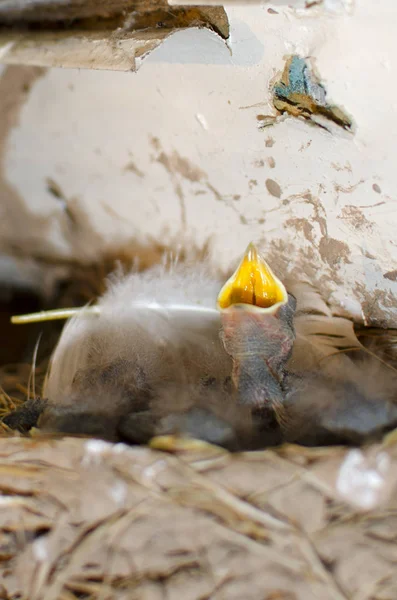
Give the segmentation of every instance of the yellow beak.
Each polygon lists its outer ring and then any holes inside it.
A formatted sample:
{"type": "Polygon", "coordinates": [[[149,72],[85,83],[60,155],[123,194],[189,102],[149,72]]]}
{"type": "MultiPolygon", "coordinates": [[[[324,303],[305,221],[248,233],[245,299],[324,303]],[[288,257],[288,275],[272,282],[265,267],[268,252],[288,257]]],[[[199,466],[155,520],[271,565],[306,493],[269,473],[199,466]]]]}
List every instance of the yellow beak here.
{"type": "Polygon", "coordinates": [[[223,310],[232,306],[241,304],[262,309],[266,309],[266,312],[274,312],[279,306],[288,303],[288,298],[287,291],[282,283],[273,273],[271,269],[264,259],[259,254],[255,246],[251,243],[248,247],[240,264],[235,272],[222,288],[217,299],[217,308],[223,310]]]}

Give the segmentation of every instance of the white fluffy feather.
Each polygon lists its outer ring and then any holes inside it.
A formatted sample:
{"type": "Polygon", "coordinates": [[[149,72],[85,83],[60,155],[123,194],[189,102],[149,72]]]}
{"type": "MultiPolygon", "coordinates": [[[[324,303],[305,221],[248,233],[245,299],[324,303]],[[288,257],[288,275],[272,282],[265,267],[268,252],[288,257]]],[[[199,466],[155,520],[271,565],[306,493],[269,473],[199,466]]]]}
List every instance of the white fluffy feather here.
{"type": "Polygon", "coordinates": [[[133,273],[111,277],[108,290],[98,302],[100,315],[92,314],[87,310],[72,318],[66,325],[52,359],[50,371],[44,393],[51,403],[67,405],[75,402],[77,395],[81,401],[96,403],[96,410],[105,409],[99,405],[105,396],[100,394],[91,399],[93,373],[106,373],[112,365],[116,365],[115,373],[107,376],[114,379],[113,384],[128,386],[133,390],[142,387],[153,389],[166,382],[195,383],[204,377],[226,378],[230,371],[230,359],[224,350],[219,339],[220,319],[216,307],[216,298],[222,282],[211,275],[203,265],[195,265],[194,269],[180,265],[174,265],[168,270],[164,267],[158,266],[142,274],[133,273]]]}

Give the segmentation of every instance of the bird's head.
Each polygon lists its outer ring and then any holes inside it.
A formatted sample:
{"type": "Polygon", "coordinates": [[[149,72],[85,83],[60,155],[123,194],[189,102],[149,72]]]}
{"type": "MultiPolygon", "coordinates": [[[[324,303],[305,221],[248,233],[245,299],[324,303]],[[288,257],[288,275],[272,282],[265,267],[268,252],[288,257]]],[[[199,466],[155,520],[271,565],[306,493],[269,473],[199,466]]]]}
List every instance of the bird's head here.
{"type": "Polygon", "coordinates": [[[241,306],[247,310],[270,314],[276,314],[280,308],[288,303],[288,294],[283,284],[275,275],[268,264],[260,254],[254,244],[250,243],[237,269],[224,285],[219,293],[217,300],[217,308],[222,312],[226,311],[232,307],[241,306]]]}

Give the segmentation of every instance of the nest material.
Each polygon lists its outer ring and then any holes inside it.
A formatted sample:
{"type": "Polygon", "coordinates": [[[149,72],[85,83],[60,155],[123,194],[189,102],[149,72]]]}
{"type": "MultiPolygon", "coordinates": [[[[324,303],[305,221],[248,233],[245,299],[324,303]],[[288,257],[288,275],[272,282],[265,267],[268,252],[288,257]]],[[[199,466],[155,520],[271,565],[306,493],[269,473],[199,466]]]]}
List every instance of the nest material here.
{"type": "Polygon", "coordinates": [[[344,600],[355,598],[366,600],[391,600],[397,597],[396,549],[397,523],[397,444],[390,438],[385,444],[362,451],[337,448],[310,450],[291,446],[272,451],[231,455],[226,451],[196,441],[178,445],[173,439],[156,439],[153,445],[173,450],[174,455],[151,448],[130,448],[122,444],[67,438],[60,440],[0,439],[1,539],[1,564],[2,598],[20,598],[32,600],[112,599],[123,600],[195,599],[260,600],[344,600]]]}

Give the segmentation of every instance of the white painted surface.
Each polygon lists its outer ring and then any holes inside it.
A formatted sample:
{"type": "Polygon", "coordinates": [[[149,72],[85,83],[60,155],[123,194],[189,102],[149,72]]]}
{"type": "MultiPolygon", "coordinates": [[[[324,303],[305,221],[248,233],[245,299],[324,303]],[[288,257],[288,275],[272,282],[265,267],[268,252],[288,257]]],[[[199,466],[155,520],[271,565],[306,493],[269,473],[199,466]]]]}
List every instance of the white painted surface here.
{"type": "Polygon", "coordinates": [[[278,14],[269,14],[268,6],[227,6],[231,28],[230,47],[208,30],[187,30],[174,34],[144,60],[138,73],[61,70],[52,69],[35,82],[19,114],[19,125],[9,131],[3,168],[6,180],[17,193],[24,208],[0,221],[0,240],[18,242],[27,254],[86,260],[133,240],[202,245],[210,239],[213,257],[222,266],[233,263],[250,240],[260,241],[277,273],[284,277],[288,271],[314,281],[329,299],[335,311],[361,316],[362,310],[368,322],[384,318],[391,327],[395,323],[397,283],[383,276],[397,269],[397,173],[394,150],[397,128],[395,33],[397,6],[393,0],[386,0],[380,5],[370,0],[360,0],[353,10],[338,10],[336,14],[324,10],[298,11],[277,6],[278,14]],[[345,109],[354,118],[355,135],[334,128],[332,134],[291,117],[262,131],[257,128],[257,114],[274,114],[270,101],[270,84],[283,68],[287,54],[309,55],[329,93],[327,98],[345,109]],[[65,212],[65,203],[47,192],[47,177],[58,183],[79,226],[71,227],[65,212]],[[343,256],[325,253],[330,238],[346,244],[343,256]],[[272,197],[265,184],[267,178],[278,182],[282,197],[272,197]],[[291,219],[305,219],[311,232],[307,240],[291,219]],[[270,137],[274,145],[265,146],[270,137]],[[43,218],[47,225],[43,235],[43,218]]]}

